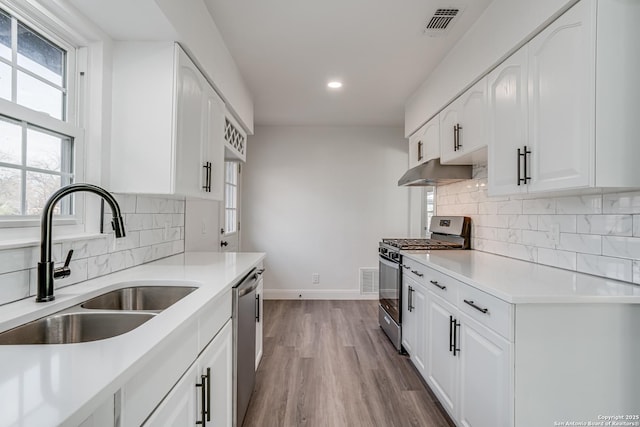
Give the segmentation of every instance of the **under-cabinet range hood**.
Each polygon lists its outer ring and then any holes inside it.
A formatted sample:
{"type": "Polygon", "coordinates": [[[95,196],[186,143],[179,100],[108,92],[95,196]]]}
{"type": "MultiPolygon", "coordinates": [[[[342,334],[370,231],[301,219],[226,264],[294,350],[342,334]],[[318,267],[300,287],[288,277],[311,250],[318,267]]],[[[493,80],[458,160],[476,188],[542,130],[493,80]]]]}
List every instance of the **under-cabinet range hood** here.
{"type": "Polygon", "coordinates": [[[468,165],[442,165],[439,158],[435,158],[408,170],[398,181],[398,186],[436,186],[471,179],[472,177],[472,166],[468,165]]]}

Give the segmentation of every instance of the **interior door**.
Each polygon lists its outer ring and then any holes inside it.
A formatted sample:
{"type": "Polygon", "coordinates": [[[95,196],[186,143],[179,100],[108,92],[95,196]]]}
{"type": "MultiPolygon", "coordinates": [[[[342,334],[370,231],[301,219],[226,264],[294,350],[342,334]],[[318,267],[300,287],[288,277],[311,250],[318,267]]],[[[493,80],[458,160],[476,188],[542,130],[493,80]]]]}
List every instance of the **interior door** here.
{"type": "Polygon", "coordinates": [[[220,220],[221,224],[220,233],[220,248],[222,252],[238,252],[240,249],[239,240],[240,242],[240,202],[241,180],[241,170],[242,164],[238,161],[225,161],[224,194],[224,199],[220,209],[220,220]]]}

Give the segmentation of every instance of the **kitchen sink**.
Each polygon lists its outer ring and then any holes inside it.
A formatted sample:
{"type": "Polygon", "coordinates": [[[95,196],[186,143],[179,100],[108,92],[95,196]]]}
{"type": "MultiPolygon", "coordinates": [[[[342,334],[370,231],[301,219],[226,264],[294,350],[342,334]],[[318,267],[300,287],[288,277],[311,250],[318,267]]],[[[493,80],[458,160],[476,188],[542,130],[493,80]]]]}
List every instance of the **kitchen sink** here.
{"type": "Polygon", "coordinates": [[[43,344],[56,344],[81,343],[105,339],[123,334],[134,329],[156,315],[152,313],[118,312],[75,312],[55,314],[33,321],[0,334],[0,345],[43,344]]]}
{"type": "Polygon", "coordinates": [[[64,344],[89,342],[117,336],[128,332],[136,328],[197,289],[197,287],[168,285],[164,286],[138,284],[136,285],[114,290],[48,316],[22,325],[0,334],[0,345],[45,344],[64,344]]]}
{"type": "Polygon", "coordinates": [[[175,286],[134,286],[115,290],[91,299],[81,304],[81,307],[86,309],[117,310],[138,311],[136,310],[157,311],[164,310],[197,289],[197,287],[175,286]]]}

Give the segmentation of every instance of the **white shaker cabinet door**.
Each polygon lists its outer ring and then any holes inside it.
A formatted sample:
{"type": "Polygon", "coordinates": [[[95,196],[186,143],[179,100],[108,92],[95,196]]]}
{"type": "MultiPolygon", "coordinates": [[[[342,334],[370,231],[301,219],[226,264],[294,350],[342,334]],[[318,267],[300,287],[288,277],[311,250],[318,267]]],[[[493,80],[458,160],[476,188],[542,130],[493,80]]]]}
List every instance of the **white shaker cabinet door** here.
{"type": "Polygon", "coordinates": [[[448,162],[457,155],[457,149],[456,128],[460,125],[461,115],[459,110],[460,104],[458,98],[447,107],[440,112],[440,141],[441,163],[446,163],[448,162]]]}
{"type": "Polygon", "coordinates": [[[527,143],[527,46],[524,46],[489,74],[488,79],[489,126],[488,177],[488,190],[490,195],[511,194],[522,192],[526,192],[526,185],[518,185],[518,173],[520,164],[520,177],[524,172],[524,164],[518,156],[518,149],[522,150],[527,143]]]}
{"type": "Polygon", "coordinates": [[[199,71],[182,50],[178,48],[177,91],[177,142],[176,146],[177,170],[176,192],[189,196],[199,196],[202,190],[204,171],[200,166],[202,145],[204,138],[206,117],[203,108],[205,104],[205,96],[208,84],[199,71]]]}
{"type": "Polygon", "coordinates": [[[414,289],[418,286],[415,281],[406,275],[403,275],[403,280],[401,297],[402,317],[401,321],[402,325],[402,346],[410,356],[413,356],[415,349],[415,345],[417,334],[417,327],[412,298],[413,298],[414,289]]]}
{"type": "Polygon", "coordinates": [[[205,116],[205,133],[202,146],[202,151],[200,163],[205,167],[208,161],[210,165],[209,172],[209,176],[205,173],[200,174],[202,180],[200,185],[201,191],[201,196],[213,200],[224,200],[224,185],[225,161],[224,157],[225,151],[224,141],[225,109],[224,101],[220,98],[211,86],[207,84],[205,95],[205,104],[204,108],[205,116]]]}
{"type": "Polygon", "coordinates": [[[503,338],[466,316],[462,316],[460,332],[460,370],[459,419],[460,425],[467,427],[474,427],[513,426],[513,398],[512,375],[513,371],[512,354],[512,344],[503,338]]]}
{"type": "Polygon", "coordinates": [[[583,1],[578,3],[532,40],[529,45],[529,140],[531,147],[530,164],[531,168],[529,192],[569,189],[589,186],[591,181],[594,149],[595,91],[595,32],[593,28],[595,11],[593,2],[583,1]]]}
{"type": "Polygon", "coordinates": [[[427,350],[428,328],[428,307],[427,292],[420,284],[414,288],[414,291],[412,296],[413,312],[416,325],[414,352],[411,357],[413,363],[420,373],[425,377],[426,371],[427,350]]]}
{"type": "Polygon", "coordinates": [[[487,81],[483,78],[466,91],[441,113],[441,163],[446,164],[472,164],[486,161],[486,151],[480,149],[486,147],[487,143],[486,131],[487,111],[486,89],[487,81]]]}
{"type": "Polygon", "coordinates": [[[440,402],[450,415],[454,418],[457,405],[458,358],[453,353],[456,343],[454,339],[454,329],[457,323],[456,318],[457,310],[452,306],[440,298],[430,293],[428,300],[429,314],[428,323],[428,340],[427,349],[428,353],[427,380],[433,390],[438,397],[440,402]]]}
{"type": "MultiPolygon", "coordinates": [[[[206,396],[206,407],[209,414],[206,425],[214,427],[231,427],[233,422],[233,415],[232,408],[233,402],[232,398],[233,388],[233,359],[232,322],[228,321],[211,343],[203,352],[198,360],[200,368],[201,375],[208,375],[209,384],[206,396]]],[[[199,412],[202,410],[199,406],[199,412]]]]}
{"type": "Polygon", "coordinates": [[[144,427],[179,427],[196,425],[196,421],[201,421],[197,412],[197,401],[200,395],[200,389],[196,387],[196,383],[200,383],[200,376],[195,363],[184,375],[144,424],[144,427]]]}

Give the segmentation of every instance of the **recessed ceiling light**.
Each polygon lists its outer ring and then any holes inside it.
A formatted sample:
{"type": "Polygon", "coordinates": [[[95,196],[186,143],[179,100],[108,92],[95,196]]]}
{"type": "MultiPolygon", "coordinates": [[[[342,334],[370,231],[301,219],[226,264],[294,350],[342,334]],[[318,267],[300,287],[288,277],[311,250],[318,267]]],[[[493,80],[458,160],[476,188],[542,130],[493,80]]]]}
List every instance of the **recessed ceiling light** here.
{"type": "Polygon", "coordinates": [[[333,89],[337,89],[342,87],[343,85],[341,82],[337,81],[331,81],[326,85],[330,88],[333,89]]]}

